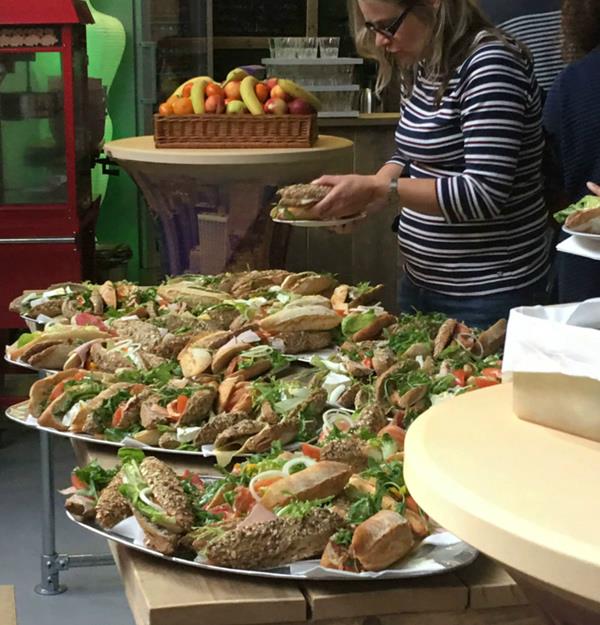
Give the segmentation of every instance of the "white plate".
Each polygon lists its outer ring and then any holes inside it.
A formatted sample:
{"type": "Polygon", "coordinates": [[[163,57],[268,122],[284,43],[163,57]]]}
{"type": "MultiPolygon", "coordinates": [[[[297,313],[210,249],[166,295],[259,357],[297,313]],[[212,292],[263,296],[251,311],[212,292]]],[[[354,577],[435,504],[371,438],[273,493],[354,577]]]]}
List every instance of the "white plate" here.
{"type": "Polygon", "coordinates": [[[270,569],[256,570],[231,569],[179,557],[166,556],[142,545],[138,530],[127,519],[115,528],[128,524],[126,536],[114,530],[103,530],[91,522],[82,522],[75,519],[70,513],[66,512],[68,518],[81,527],[106,538],[147,554],[180,564],[206,570],[224,573],[259,577],[304,580],[308,579],[321,580],[367,581],[382,579],[408,579],[446,573],[470,564],[475,560],[478,554],[477,550],[458,539],[448,532],[444,532],[430,536],[406,558],[394,568],[378,572],[353,573],[344,571],[337,571],[320,567],[319,560],[308,560],[270,569]]]}
{"type": "Polygon", "coordinates": [[[589,233],[583,232],[579,232],[571,229],[563,225],[562,230],[566,233],[573,236],[585,238],[595,240],[600,242],[600,234],[589,233]]]}
{"type": "Polygon", "coordinates": [[[341,226],[361,220],[367,217],[366,213],[362,213],[350,218],[341,219],[319,220],[287,220],[272,218],[273,221],[277,223],[287,224],[291,226],[310,228],[317,228],[336,227],[341,226]]]}

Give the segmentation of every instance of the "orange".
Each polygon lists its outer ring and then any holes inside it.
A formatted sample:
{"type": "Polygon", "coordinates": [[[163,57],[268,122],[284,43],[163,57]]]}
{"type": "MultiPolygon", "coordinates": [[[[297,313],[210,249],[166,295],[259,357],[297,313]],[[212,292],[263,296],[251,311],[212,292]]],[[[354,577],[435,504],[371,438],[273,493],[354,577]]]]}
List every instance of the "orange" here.
{"type": "Polygon", "coordinates": [[[190,115],[194,113],[192,103],[190,98],[182,97],[173,103],[173,113],[176,115],[190,115]]]}
{"type": "Polygon", "coordinates": [[[160,104],[158,111],[160,115],[166,116],[174,114],[173,113],[173,106],[170,102],[165,102],[160,104]]]}
{"type": "Polygon", "coordinates": [[[205,91],[205,95],[208,96],[223,96],[224,94],[223,88],[217,83],[210,83],[206,86],[205,91]]]}
{"type": "Polygon", "coordinates": [[[184,86],[182,90],[182,97],[190,97],[192,88],[194,84],[190,82],[185,85],[184,86]]]}
{"type": "Polygon", "coordinates": [[[255,87],[255,92],[257,97],[260,102],[264,103],[269,97],[270,91],[267,85],[263,83],[257,83],[255,87]]]}

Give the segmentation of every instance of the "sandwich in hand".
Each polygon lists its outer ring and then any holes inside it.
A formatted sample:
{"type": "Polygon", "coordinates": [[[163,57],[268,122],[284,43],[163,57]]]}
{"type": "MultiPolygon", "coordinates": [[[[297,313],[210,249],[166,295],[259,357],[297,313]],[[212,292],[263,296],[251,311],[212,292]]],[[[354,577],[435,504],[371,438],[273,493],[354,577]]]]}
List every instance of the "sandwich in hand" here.
{"type": "Polygon", "coordinates": [[[271,217],[274,219],[294,221],[292,220],[318,220],[320,216],[311,209],[317,204],[329,193],[331,187],[323,185],[309,184],[297,184],[280,188],[277,192],[279,199],[278,204],[271,210],[271,217]]]}
{"type": "Polygon", "coordinates": [[[586,195],[582,199],[562,210],[555,213],[554,217],[557,222],[564,225],[571,230],[578,232],[596,234],[600,234],[600,197],[595,195],[586,195]]]}

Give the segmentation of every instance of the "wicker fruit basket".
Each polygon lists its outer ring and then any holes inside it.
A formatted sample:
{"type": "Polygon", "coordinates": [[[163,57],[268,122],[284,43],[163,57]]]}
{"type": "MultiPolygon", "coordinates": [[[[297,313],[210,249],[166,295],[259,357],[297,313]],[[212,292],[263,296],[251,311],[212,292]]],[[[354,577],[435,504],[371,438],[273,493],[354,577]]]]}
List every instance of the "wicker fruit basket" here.
{"type": "Polygon", "coordinates": [[[216,114],[173,116],[163,116],[155,114],[154,119],[154,138],[156,148],[309,148],[316,142],[318,131],[316,115],[263,115],[259,116],[216,114]]]}

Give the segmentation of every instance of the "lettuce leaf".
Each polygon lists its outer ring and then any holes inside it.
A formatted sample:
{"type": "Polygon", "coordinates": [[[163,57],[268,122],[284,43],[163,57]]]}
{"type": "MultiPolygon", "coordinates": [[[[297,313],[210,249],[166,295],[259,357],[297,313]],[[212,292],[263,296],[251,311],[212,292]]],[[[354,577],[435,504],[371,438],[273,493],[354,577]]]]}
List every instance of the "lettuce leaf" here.
{"type": "Polygon", "coordinates": [[[341,328],[342,333],[345,337],[349,337],[371,324],[376,319],[377,314],[372,310],[360,313],[353,313],[346,316],[342,321],[341,328]]]}
{"type": "Polygon", "coordinates": [[[595,195],[586,195],[580,200],[553,214],[553,218],[560,224],[563,224],[570,215],[578,212],[600,207],[600,197],[595,195]]]}

